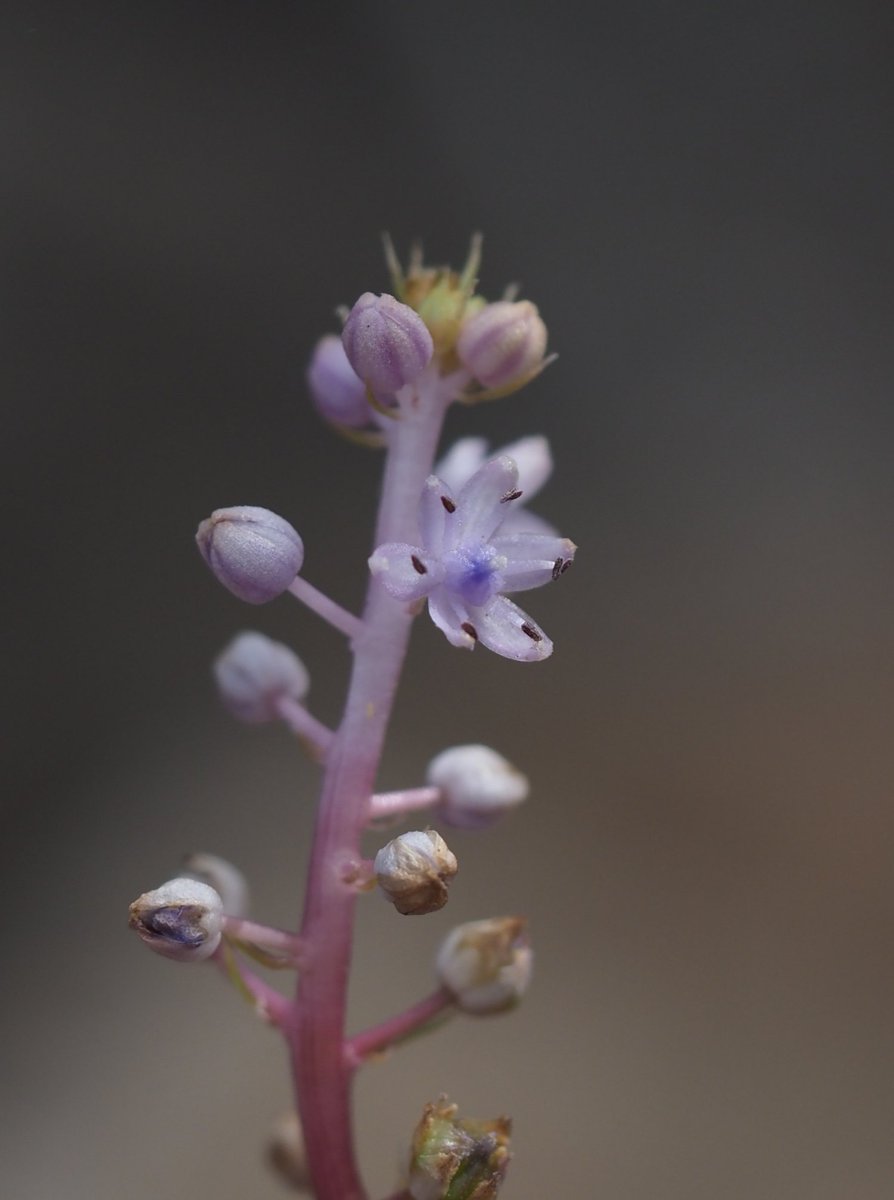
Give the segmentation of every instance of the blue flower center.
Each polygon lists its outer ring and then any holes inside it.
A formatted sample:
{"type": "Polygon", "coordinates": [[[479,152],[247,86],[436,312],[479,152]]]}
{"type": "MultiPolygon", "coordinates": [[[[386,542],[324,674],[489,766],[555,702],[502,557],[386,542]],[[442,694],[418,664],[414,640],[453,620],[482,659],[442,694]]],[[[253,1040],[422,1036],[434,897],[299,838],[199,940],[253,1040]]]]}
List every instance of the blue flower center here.
{"type": "Polygon", "coordinates": [[[457,592],[466,603],[473,607],[484,606],[501,588],[503,578],[494,565],[495,553],[493,547],[484,544],[471,550],[460,548],[449,554],[445,562],[446,570],[446,584],[452,591],[457,592]]]}

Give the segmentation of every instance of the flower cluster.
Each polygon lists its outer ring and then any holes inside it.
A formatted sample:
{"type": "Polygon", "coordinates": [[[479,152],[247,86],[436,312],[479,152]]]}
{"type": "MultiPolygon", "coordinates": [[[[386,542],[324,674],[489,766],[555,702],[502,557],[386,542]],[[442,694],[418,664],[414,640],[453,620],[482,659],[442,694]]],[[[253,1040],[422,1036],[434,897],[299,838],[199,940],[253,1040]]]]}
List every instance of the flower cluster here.
{"type": "MultiPolygon", "coordinates": [[[[220,697],[233,716],[250,725],[281,721],[323,768],[304,920],[294,933],[249,918],[247,885],[237,869],[211,854],[192,855],[180,875],[133,901],[129,924],[151,949],[178,962],[213,962],[285,1037],[294,1072],[297,1110],[279,1121],[269,1159],[291,1186],[311,1189],[319,1200],[363,1195],[351,1140],[349,1090],[354,1071],[371,1058],[458,1012],[480,1017],[514,1009],[530,983],[533,959],[524,919],[514,916],[466,921],[446,935],[434,960],[436,990],[398,1014],[350,1038],[346,1031],[348,961],[356,895],[377,889],[399,914],[422,916],[445,906],[460,864],[439,831],[424,824],[399,833],[367,858],[361,836],[418,811],[463,832],[489,828],[527,799],[529,780],[493,748],[478,743],[450,746],[432,757],[423,784],[392,792],[374,792],[385,734],[414,619],[426,605],[432,621],[453,646],[470,650],[479,644],[514,662],[543,661],[554,645],[536,621],[509,597],[561,579],[575,558],[576,546],[527,507],[553,471],[549,444],[539,435],[524,437],[491,453],[483,437],[462,437],[435,463],[439,435],[449,408],[507,395],[537,376],[547,364],[547,329],[533,303],[508,296],[490,304],[476,292],[480,239],[476,239],[462,271],[426,267],[415,253],[405,273],[388,245],[393,294],[364,293],[343,317],[342,335],[328,334],[314,348],[306,378],[313,403],[325,421],[356,443],[384,449],[387,460],[366,600],[360,615],[348,611],[304,577],[304,543],[290,521],[259,505],[218,508],[198,526],[196,545],[215,578],[239,600],[260,606],[289,593],[346,638],[355,663],[341,721],[331,729],[308,709],[310,673],[292,649],[255,630],[239,633],[218,656],[212,668],[220,697]],[[255,966],[298,972],[297,990],[290,1000],[258,974],[255,966]]],[[[471,1121],[443,1100],[427,1106],[414,1138],[405,1190],[415,1200],[489,1200],[496,1195],[509,1163],[509,1121],[471,1121]]]]}

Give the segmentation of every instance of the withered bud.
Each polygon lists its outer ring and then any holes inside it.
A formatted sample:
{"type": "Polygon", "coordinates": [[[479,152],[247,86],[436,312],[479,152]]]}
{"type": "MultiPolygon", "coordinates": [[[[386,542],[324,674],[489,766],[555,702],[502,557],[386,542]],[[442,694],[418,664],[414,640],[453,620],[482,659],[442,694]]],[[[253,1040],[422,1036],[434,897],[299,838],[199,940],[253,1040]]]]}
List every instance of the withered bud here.
{"type": "Polygon", "coordinates": [[[454,928],[443,942],[436,959],[436,970],[442,984],[455,996],[457,1005],[465,1012],[476,1015],[487,1015],[503,1012],[515,1006],[527,988],[532,974],[533,956],[526,933],[525,921],[518,917],[503,917],[470,922],[454,928]]]}
{"type": "Polygon", "coordinates": [[[490,1121],[458,1117],[458,1106],[448,1104],[443,1096],[436,1104],[427,1104],[415,1132],[412,1145],[408,1191],[413,1200],[494,1200],[509,1166],[511,1121],[503,1116],[490,1121]]]}
{"type": "Polygon", "coordinates": [[[298,1191],[310,1191],[310,1182],[303,1134],[297,1112],[291,1111],[282,1115],[276,1122],[267,1146],[267,1159],[272,1168],[287,1185],[298,1191]]]}
{"type": "Polygon", "coordinates": [[[386,844],[375,856],[374,867],[378,884],[386,896],[402,915],[422,915],[439,910],[446,904],[448,897],[448,885],[459,869],[457,860],[441,836],[433,829],[405,833],[386,844]]]}
{"type": "Polygon", "coordinates": [[[209,958],[220,944],[223,926],[223,908],[221,898],[215,888],[186,876],[169,881],[158,888],[141,895],[130,906],[129,925],[150,948],[165,957],[182,962],[197,962],[209,958]]]}

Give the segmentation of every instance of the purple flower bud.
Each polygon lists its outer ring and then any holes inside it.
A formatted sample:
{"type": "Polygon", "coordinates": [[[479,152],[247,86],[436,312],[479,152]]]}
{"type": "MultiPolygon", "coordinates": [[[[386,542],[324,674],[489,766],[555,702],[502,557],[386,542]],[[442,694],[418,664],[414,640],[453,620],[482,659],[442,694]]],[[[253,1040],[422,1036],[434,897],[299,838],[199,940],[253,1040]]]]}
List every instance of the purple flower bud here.
{"type": "Polygon", "coordinates": [[[342,333],[342,340],[347,357],[355,373],[376,392],[393,393],[414,380],[430,362],[433,352],[433,340],[426,325],[414,310],[387,294],[378,296],[368,292],[361,296],[351,310],[342,333]]]}
{"type": "Polygon", "coordinates": [[[457,341],[457,353],[462,363],[482,385],[488,388],[501,388],[525,379],[535,373],[544,356],[547,342],[547,331],[535,305],[528,301],[513,302],[501,301],[487,305],[464,323],[457,341]]]}
{"type": "Polygon", "coordinates": [[[309,675],[301,660],[286,646],[272,640],[259,632],[247,631],[236,636],[215,661],[213,671],[222,700],[231,713],[239,719],[251,724],[275,720],[278,716],[276,704],[283,695],[299,702],[306,696],[309,686],[309,675]]]}
{"type": "Polygon", "coordinates": [[[259,507],[238,506],[217,510],[200,524],[196,536],[198,547],[206,562],[221,583],[239,598],[249,603],[262,604],[282,594],[294,580],[303,563],[304,548],[301,538],[289,523],[271,511],[259,507]]]}
{"type": "Polygon", "coordinates": [[[367,399],[365,385],[355,372],[347,358],[342,341],[336,334],[329,334],[320,339],[315,347],[307,372],[307,381],[313,402],[320,414],[328,421],[350,427],[363,427],[371,422],[371,411],[367,399]]]}

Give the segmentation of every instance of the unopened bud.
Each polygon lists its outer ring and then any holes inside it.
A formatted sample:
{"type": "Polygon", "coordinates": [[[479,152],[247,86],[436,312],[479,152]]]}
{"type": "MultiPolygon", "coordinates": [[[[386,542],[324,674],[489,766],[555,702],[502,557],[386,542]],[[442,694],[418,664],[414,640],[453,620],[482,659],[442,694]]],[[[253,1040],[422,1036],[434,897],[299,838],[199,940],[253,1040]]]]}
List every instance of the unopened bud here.
{"type": "Polygon", "coordinates": [[[543,360],[547,342],[547,331],[535,305],[528,301],[500,301],[488,305],[470,317],[463,325],[457,341],[457,353],[462,363],[483,386],[490,388],[500,388],[524,381],[536,372],[543,360]]]}
{"type": "Polygon", "coordinates": [[[130,905],[129,925],[150,948],[165,957],[182,962],[197,962],[209,958],[217,948],[221,940],[223,924],[223,907],[220,895],[213,887],[191,878],[183,877],[169,881],[155,890],[143,894],[130,905]]]}
{"type": "Polygon", "coordinates": [[[342,339],[347,357],[354,371],[375,392],[392,393],[416,379],[432,358],[433,344],[431,334],[417,313],[388,294],[364,293],[353,306],[343,328],[342,339]]]}
{"type": "Polygon", "coordinates": [[[452,826],[470,829],[483,828],[493,823],[527,797],[529,789],[528,779],[497,752],[483,745],[471,744],[449,748],[438,755],[429,763],[426,777],[428,783],[440,788],[442,792],[440,811],[445,821],[452,826]]]}
{"type": "Polygon", "coordinates": [[[290,648],[255,631],[246,631],[236,635],[214,662],[213,672],[222,700],[230,712],[238,719],[253,724],[277,719],[277,701],[285,696],[300,702],[306,696],[309,686],[309,675],[303,664],[290,648]]]}
{"type": "Polygon", "coordinates": [[[527,939],[524,919],[516,917],[504,917],[471,922],[454,928],[442,944],[436,959],[436,970],[441,982],[454,996],[459,1007],[469,1014],[486,1015],[503,1012],[515,1006],[529,985],[534,957],[527,939]]]}
{"type": "Polygon", "coordinates": [[[408,1188],[412,1200],[493,1200],[506,1174],[510,1159],[509,1138],[512,1122],[504,1116],[490,1121],[458,1117],[457,1105],[448,1105],[443,1097],[437,1104],[427,1104],[413,1137],[408,1188]]]}
{"type": "Polygon", "coordinates": [[[289,522],[267,509],[250,506],[238,506],[217,510],[199,525],[196,540],[202,556],[220,582],[239,598],[253,604],[263,604],[282,594],[294,580],[303,563],[304,549],[301,538],[289,522]]]}
{"type": "Polygon", "coordinates": [[[378,851],[373,864],[378,884],[399,913],[406,915],[422,915],[439,910],[448,902],[448,885],[459,869],[457,860],[441,836],[433,829],[405,833],[394,839],[378,851]]]}
{"type": "Polygon", "coordinates": [[[347,357],[340,337],[331,333],[320,339],[315,348],[307,373],[307,382],[315,407],[325,419],[336,424],[352,427],[361,427],[370,423],[371,412],[367,397],[365,385],[353,369],[347,357]]]}
{"type": "Polygon", "coordinates": [[[283,1115],[275,1124],[267,1149],[268,1161],[283,1181],[295,1190],[304,1191],[310,1190],[310,1179],[303,1135],[299,1119],[296,1112],[290,1112],[283,1115]]]}
{"type": "Polygon", "coordinates": [[[188,874],[211,886],[220,896],[224,913],[229,916],[238,917],[246,917],[249,909],[249,894],[247,881],[241,871],[229,861],[208,853],[199,852],[188,855],[184,860],[183,866],[188,874]]]}

